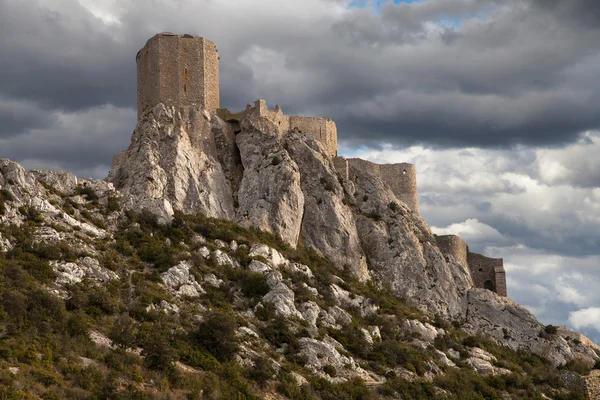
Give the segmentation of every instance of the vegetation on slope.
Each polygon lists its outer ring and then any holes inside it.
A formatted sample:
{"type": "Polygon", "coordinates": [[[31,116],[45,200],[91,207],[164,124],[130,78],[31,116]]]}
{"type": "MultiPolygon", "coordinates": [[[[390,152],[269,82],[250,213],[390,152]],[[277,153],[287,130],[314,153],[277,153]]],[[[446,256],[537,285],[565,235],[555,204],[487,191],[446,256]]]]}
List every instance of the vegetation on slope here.
{"type": "MultiPolygon", "coordinates": [[[[245,229],[230,222],[211,219],[198,215],[176,215],[171,225],[160,225],[149,213],[121,212],[115,198],[102,205],[93,191],[82,188],[77,191],[86,200],[83,205],[55,194],[55,202],[68,214],[107,230],[106,216],[121,213],[111,239],[100,239],[82,234],[75,235],[62,225],[46,221],[33,208],[22,207],[22,226],[0,226],[0,233],[15,246],[0,257],[0,399],[261,399],[266,393],[295,400],[314,399],[503,399],[503,392],[515,399],[542,399],[542,392],[554,399],[584,399],[579,388],[565,388],[556,369],[539,357],[503,348],[484,338],[471,336],[460,329],[460,322],[451,323],[438,318],[430,321],[447,332],[424,349],[414,335],[401,328],[405,319],[426,321],[430,319],[384,290],[356,280],[308,248],[292,249],[274,236],[256,229],[245,229]],[[270,288],[264,275],[250,271],[249,246],[261,242],[279,251],[286,259],[309,266],[314,278],[283,269],[284,278],[292,282],[297,301],[315,301],[322,309],[335,305],[330,284],[335,283],[355,296],[367,297],[379,308],[375,314],[363,315],[360,310],[346,307],[352,321],[339,329],[318,324],[316,332],[311,332],[305,321],[277,316],[273,306],[260,301],[270,288]],[[364,369],[381,378],[380,382],[368,385],[361,378],[335,379],[338,372],[334,366],[324,366],[325,375],[314,374],[300,348],[301,337],[332,337],[343,346],[343,353],[356,359],[364,369]],[[96,257],[102,266],[117,273],[120,279],[101,284],[90,280],[65,285],[63,292],[55,286],[56,274],[50,262],[74,262],[88,256],[96,257]],[[203,285],[205,292],[197,299],[178,299],[162,285],[161,274],[183,260],[191,263],[198,281],[211,274],[223,282],[219,286],[203,285]],[[480,347],[497,357],[496,366],[512,371],[508,375],[478,376],[464,360],[470,348],[480,347]],[[197,253],[201,245],[216,251],[218,240],[241,244],[229,252],[240,264],[240,268],[218,266],[213,256],[205,258],[197,253]],[[64,234],[64,239],[49,243],[36,239],[36,231],[44,225],[64,234]],[[440,362],[434,349],[458,351],[462,356],[452,368],[440,362]],[[381,337],[371,344],[366,340],[362,327],[380,326],[381,337]],[[164,312],[155,305],[177,303],[178,312],[164,312]],[[252,330],[257,337],[240,334],[240,327],[252,330]],[[317,295],[302,282],[317,289],[317,295]],[[248,357],[239,358],[242,348],[248,357]],[[103,346],[96,338],[107,339],[103,346]],[[297,376],[308,378],[304,384],[297,376]]],[[[12,199],[9,192],[1,192],[0,211],[12,199]]]]}

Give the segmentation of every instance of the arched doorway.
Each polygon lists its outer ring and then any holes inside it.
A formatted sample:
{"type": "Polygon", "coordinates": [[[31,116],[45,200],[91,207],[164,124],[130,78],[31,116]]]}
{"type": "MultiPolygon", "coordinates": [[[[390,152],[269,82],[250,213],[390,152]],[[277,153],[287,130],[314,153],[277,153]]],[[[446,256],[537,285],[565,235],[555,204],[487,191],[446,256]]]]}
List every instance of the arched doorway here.
{"type": "Polygon", "coordinates": [[[484,283],[484,288],[491,291],[494,291],[494,285],[492,281],[490,280],[486,280],[484,283]]]}

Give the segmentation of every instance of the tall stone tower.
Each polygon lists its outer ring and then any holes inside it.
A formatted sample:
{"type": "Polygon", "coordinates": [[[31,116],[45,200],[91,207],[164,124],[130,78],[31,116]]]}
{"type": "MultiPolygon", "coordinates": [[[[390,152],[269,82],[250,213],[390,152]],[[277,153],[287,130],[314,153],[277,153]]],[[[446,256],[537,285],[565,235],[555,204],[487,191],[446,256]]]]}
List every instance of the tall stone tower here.
{"type": "Polygon", "coordinates": [[[148,40],[146,44],[138,53],[136,57],[137,69],[137,99],[138,119],[148,110],[157,104],[162,103],[172,106],[184,106],[197,105],[214,114],[219,106],[219,58],[216,44],[204,38],[193,35],[177,35],[163,31],[148,40]]]}

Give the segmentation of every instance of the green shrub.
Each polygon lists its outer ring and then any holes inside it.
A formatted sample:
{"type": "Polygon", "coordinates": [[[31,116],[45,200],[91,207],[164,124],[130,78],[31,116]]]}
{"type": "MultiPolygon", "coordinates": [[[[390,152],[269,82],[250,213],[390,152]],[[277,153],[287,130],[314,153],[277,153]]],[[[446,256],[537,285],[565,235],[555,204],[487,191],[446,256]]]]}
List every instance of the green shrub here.
{"type": "Polygon", "coordinates": [[[256,297],[262,297],[267,294],[270,290],[266,277],[262,274],[257,272],[250,272],[248,271],[242,279],[241,284],[241,289],[243,294],[247,297],[253,298],[256,297]]]}
{"type": "Polygon", "coordinates": [[[231,360],[238,349],[237,339],[235,333],[237,326],[237,322],[234,317],[230,314],[222,312],[215,312],[208,317],[200,326],[197,331],[195,337],[197,343],[203,347],[213,355],[218,360],[223,362],[231,360]]]}
{"type": "Polygon", "coordinates": [[[259,357],[254,360],[254,366],[249,368],[247,375],[248,378],[256,382],[259,386],[264,387],[269,380],[274,376],[275,372],[269,359],[265,357],[259,357]]]}
{"type": "Polygon", "coordinates": [[[544,332],[550,335],[553,335],[557,333],[558,331],[558,327],[553,325],[546,325],[544,328],[544,332]]]}
{"type": "Polygon", "coordinates": [[[98,198],[98,197],[95,191],[89,186],[78,185],[75,190],[75,193],[84,197],[89,201],[93,202],[97,202],[98,198]]]}
{"type": "Polygon", "coordinates": [[[332,377],[336,377],[337,375],[337,371],[334,365],[326,365],[324,366],[323,367],[323,372],[324,372],[330,376],[332,377]]]}
{"type": "Polygon", "coordinates": [[[171,345],[172,335],[170,330],[165,325],[158,323],[160,324],[153,324],[149,335],[145,341],[141,355],[145,357],[144,362],[148,368],[163,371],[174,368],[172,364],[175,359],[175,352],[171,345]]]}

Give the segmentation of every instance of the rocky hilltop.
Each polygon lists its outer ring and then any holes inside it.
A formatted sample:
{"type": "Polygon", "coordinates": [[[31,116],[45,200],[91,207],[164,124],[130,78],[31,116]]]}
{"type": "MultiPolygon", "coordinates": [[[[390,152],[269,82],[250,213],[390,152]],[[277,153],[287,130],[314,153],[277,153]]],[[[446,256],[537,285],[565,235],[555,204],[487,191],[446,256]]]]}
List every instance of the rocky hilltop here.
{"type": "Polygon", "coordinates": [[[378,176],[350,165],[347,176],[338,172],[326,151],[313,135],[291,131],[283,134],[271,120],[249,114],[235,126],[194,106],[170,107],[159,103],[140,118],[128,149],[115,157],[112,171],[106,181],[83,180],[65,172],[27,171],[9,160],[0,160],[0,260],[3,319],[0,347],[0,386],[9,387],[11,395],[29,398],[222,398],[360,399],[364,398],[457,399],[585,398],[582,376],[598,364],[600,348],[578,333],[542,324],[522,306],[489,290],[476,288],[464,263],[442,253],[427,223],[398,198],[378,176]]]}

